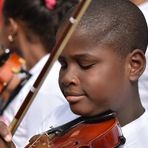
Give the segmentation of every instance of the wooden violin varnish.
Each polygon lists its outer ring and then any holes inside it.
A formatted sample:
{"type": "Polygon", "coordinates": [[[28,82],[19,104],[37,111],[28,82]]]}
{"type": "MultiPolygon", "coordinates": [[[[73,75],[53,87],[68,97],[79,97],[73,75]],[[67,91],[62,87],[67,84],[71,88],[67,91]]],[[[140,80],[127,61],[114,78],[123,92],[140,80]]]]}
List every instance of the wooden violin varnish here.
{"type": "Polygon", "coordinates": [[[54,129],[52,129],[41,135],[36,136],[31,139],[30,142],[25,148],[116,148],[125,143],[125,138],[123,137],[119,123],[116,117],[115,118],[115,113],[110,112],[106,112],[102,114],[94,117],[85,118],[81,117],[80,117],[66,124],[61,126],[54,129]]]}

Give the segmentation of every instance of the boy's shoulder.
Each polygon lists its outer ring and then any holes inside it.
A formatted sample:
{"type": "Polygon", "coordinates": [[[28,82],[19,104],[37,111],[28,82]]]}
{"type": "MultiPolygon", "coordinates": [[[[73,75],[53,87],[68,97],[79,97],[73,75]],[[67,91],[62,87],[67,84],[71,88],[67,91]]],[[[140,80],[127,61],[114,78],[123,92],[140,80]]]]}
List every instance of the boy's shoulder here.
{"type": "Polygon", "coordinates": [[[125,136],[126,140],[126,142],[124,146],[126,148],[144,148],[148,146],[148,111],[145,111],[140,117],[128,124],[123,127],[122,128],[123,135],[125,136]]]}

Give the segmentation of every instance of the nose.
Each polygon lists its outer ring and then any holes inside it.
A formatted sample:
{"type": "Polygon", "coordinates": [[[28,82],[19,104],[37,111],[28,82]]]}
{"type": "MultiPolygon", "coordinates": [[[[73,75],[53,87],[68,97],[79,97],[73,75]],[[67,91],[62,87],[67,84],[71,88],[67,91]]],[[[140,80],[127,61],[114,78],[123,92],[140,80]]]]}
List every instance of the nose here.
{"type": "Polygon", "coordinates": [[[59,82],[60,86],[67,87],[71,85],[77,85],[79,83],[78,74],[75,70],[74,68],[69,68],[65,70],[60,69],[62,70],[60,70],[59,78],[59,82]]]}

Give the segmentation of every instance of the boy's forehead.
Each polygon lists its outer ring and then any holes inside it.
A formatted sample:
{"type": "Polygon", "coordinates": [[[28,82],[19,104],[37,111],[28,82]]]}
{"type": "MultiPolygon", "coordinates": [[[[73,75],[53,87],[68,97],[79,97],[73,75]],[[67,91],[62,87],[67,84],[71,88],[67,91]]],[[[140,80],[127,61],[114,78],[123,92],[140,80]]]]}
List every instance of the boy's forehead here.
{"type": "MultiPolygon", "coordinates": [[[[90,31],[89,31],[84,28],[79,26],[79,28],[78,26],[72,35],[70,39],[65,47],[63,52],[61,53],[65,55],[70,54],[80,55],[81,53],[81,55],[90,54],[90,51],[97,50],[101,50],[105,49],[110,50],[114,50],[114,45],[108,44],[108,42],[100,40],[99,42],[99,38],[98,36],[98,41],[96,40],[95,40],[94,36],[90,34],[90,31]]],[[[57,41],[61,38],[64,28],[65,27],[61,27],[58,32],[56,37],[57,41]]],[[[102,36],[100,37],[101,39],[102,37],[102,36]]]]}
{"type": "MultiPolygon", "coordinates": [[[[89,37],[84,31],[80,29],[76,29],[72,35],[71,36],[67,44],[66,45],[65,49],[64,50],[68,49],[68,50],[72,49],[85,48],[86,48],[87,45],[88,48],[92,48],[94,45],[89,38],[89,37]]],[[[56,40],[57,42],[61,39],[63,32],[63,28],[61,29],[57,32],[56,40]]]]}
{"type": "MultiPolygon", "coordinates": [[[[66,32],[67,32],[66,27],[67,27],[67,25],[65,21],[58,29],[56,35],[56,40],[59,40],[65,32],[66,32]],[[66,31],[65,31],[65,30],[66,30],[66,31]]],[[[85,32],[87,31],[82,28],[78,26],[77,26],[75,30],[74,31],[71,36],[78,35],[78,38],[81,34],[83,37],[84,33],[87,33],[85,32]]]]}
{"type": "MultiPolygon", "coordinates": [[[[86,44],[98,44],[96,43],[100,42],[105,39],[112,30],[110,29],[108,29],[108,27],[102,29],[102,27],[98,27],[98,28],[96,31],[94,26],[94,30],[89,28],[89,27],[84,26],[86,25],[81,25],[81,24],[77,26],[75,30],[70,39],[70,40],[72,39],[74,41],[78,42],[80,40],[84,42],[84,41],[88,43],[86,44]]],[[[59,40],[61,37],[63,33],[65,28],[63,27],[64,26],[60,27],[57,33],[56,39],[59,40]]],[[[113,38],[112,39],[113,41],[113,38]]]]}
{"type": "Polygon", "coordinates": [[[68,57],[77,57],[81,58],[96,57],[99,55],[103,55],[103,53],[109,53],[111,55],[112,53],[116,53],[114,47],[114,46],[108,44],[102,43],[94,44],[87,42],[81,40],[81,38],[79,41],[79,38],[75,38],[75,39],[70,40],[64,49],[61,55],[61,56],[68,57]]]}

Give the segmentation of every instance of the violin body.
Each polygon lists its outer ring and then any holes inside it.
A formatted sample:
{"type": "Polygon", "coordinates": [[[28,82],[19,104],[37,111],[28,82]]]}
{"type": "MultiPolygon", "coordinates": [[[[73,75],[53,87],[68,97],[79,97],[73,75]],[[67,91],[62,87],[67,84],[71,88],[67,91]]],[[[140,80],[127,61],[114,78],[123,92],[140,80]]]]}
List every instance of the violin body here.
{"type": "Polygon", "coordinates": [[[100,122],[96,123],[87,123],[79,124],[76,126],[70,129],[68,132],[60,133],[61,129],[56,128],[55,133],[54,133],[49,130],[46,134],[41,135],[34,137],[26,147],[27,148],[115,148],[123,144],[124,144],[125,140],[121,132],[121,130],[117,119],[115,118],[100,122]]]}
{"type": "Polygon", "coordinates": [[[15,53],[11,54],[9,58],[4,64],[1,68],[0,66],[0,94],[3,90],[8,84],[11,80],[13,78],[14,74],[19,73],[21,69],[25,63],[24,60],[15,53]]]}
{"type": "Polygon", "coordinates": [[[24,73],[26,66],[25,60],[19,56],[15,53],[9,53],[6,52],[0,55],[0,89],[0,113],[1,115],[4,109],[5,109],[6,105],[8,105],[10,101],[17,92],[19,90],[20,86],[23,81],[24,80],[29,78],[31,76],[24,73]],[[23,73],[23,78],[22,76],[23,73]]]}
{"type": "Polygon", "coordinates": [[[63,147],[68,148],[72,147],[73,148],[80,148],[84,146],[90,148],[113,148],[118,146],[119,145],[120,145],[120,135],[118,130],[119,126],[115,119],[111,119],[113,120],[106,121],[98,124],[83,124],[78,126],[80,127],[77,127],[64,135],[65,136],[59,136],[52,139],[54,140],[50,143],[54,146],[51,147],[59,148],[63,147]]]}

